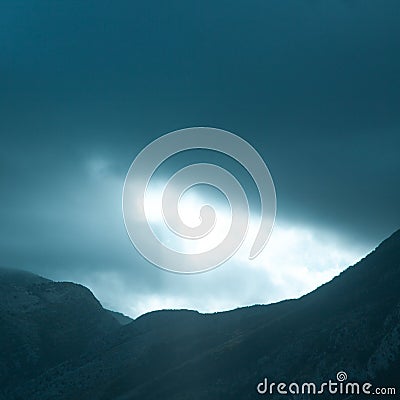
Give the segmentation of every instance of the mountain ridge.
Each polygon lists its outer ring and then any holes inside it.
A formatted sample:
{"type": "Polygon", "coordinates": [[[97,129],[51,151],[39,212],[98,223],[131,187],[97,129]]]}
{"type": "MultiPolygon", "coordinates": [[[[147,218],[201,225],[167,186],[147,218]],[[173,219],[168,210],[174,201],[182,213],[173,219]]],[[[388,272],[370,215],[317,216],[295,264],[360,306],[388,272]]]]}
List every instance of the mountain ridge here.
{"type": "Polygon", "coordinates": [[[338,371],[345,370],[353,380],[374,379],[376,384],[393,384],[399,381],[400,347],[400,229],[368,255],[329,282],[300,298],[266,305],[258,305],[212,314],[203,314],[190,310],[164,310],[148,313],[123,326],[115,326],[103,334],[80,355],[73,359],[67,359],[49,367],[15,387],[8,387],[3,396],[8,399],[27,398],[44,400],[55,398],[66,399],[155,399],[161,397],[167,399],[248,399],[259,398],[254,386],[266,376],[276,381],[320,381],[334,377],[338,371]]]}

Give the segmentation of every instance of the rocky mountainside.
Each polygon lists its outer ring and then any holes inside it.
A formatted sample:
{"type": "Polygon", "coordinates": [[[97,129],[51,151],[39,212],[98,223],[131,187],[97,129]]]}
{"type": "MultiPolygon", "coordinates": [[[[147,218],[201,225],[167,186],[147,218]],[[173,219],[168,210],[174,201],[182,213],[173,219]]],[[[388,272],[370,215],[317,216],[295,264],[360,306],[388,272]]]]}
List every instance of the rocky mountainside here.
{"type": "MultiPolygon", "coordinates": [[[[168,400],[259,399],[255,386],[266,377],[273,382],[320,382],[335,378],[338,371],[346,371],[349,381],[371,382],[376,387],[400,387],[400,230],[380,245],[375,251],[328,283],[302,298],[264,306],[256,306],[215,314],[203,314],[185,310],[152,312],[124,325],[118,324],[100,305],[88,290],[78,285],[52,282],[35,276],[16,276],[12,273],[0,275],[0,293],[2,297],[0,334],[2,350],[0,354],[0,375],[3,399],[19,399],[104,400],[163,399],[168,400]]],[[[360,395],[346,398],[364,398],[360,395]]],[[[287,395],[288,399],[301,398],[287,395]]]]}

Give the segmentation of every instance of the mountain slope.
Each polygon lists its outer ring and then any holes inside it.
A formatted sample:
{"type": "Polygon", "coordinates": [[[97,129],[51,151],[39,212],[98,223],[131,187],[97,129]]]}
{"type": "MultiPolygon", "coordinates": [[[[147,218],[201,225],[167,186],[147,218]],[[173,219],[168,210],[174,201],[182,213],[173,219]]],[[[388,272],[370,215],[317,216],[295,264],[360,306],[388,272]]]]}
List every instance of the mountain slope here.
{"type": "Polygon", "coordinates": [[[319,382],[334,379],[338,371],[346,371],[351,381],[369,381],[377,386],[394,386],[400,379],[400,230],[380,245],[375,251],[328,283],[302,298],[264,306],[255,306],[222,313],[204,315],[193,311],[161,311],[149,313],[118,329],[110,329],[108,334],[74,358],[68,358],[9,389],[7,399],[27,398],[44,400],[49,399],[145,399],[257,399],[256,384],[266,377],[273,381],[319,382]]]}
{"type": "Polygon", "coordinates": [[[98,301],[88,289],[80,285],[64,282],[55,282],[24,271],[5,269],[0,269],[0,387],[12,387],[29,378],[37,375],[41,372],[66,360],[75,359],[88,350],[93,344],[107,333],[119,328],[119,324],[103,309],[98,301]]]}

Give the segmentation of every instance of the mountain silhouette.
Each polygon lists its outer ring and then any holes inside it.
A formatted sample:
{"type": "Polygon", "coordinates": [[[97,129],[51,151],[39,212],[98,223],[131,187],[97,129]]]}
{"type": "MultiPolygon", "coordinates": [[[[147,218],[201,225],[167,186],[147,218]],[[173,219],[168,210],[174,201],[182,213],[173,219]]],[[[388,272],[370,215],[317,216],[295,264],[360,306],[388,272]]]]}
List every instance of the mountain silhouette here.
{"type": "MultiPolygon", "coordinates": [[[[370,382],[375,387],[393,387],[400,384],[400,231],[397,231],[366,257],[323,286],[300,298],[267,305],[259,305],[213,314],[203,314],[187,310],[167,310],[148,313],[130,322],[126,317],[117,316],[104,309],[88,289],[78,284],[51,281],[26,272],[1,269],[0,276],[0,400],[30,399],[93,400],[152,400],[158,399],[173,400],[258,399],[257,384],[265,379],[276,382],[313,382],[317,384],[335,379],[338,371],[345,371],[350,382],[370,382]]],[[[371,398],[361,395],[328,397],[274,394],[267,397],[292,399],[323,398],[371,398]]]]}

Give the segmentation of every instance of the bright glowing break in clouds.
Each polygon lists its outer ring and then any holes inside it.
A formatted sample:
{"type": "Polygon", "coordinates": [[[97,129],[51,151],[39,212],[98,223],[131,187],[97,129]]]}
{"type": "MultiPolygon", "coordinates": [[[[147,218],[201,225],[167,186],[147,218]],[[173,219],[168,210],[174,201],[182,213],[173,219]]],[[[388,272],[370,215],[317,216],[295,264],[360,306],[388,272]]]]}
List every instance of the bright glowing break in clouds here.
{"type": "MultiPolygon", "coordinates": [[[[333,278],[348,266],[353,264],[366,254],[368,248],[349,247],[344,240],[333,233],[319,228],[304,226],[296,226],[277,219],[273,232],[267,245],[260,255],[252,261],[248,259],[250,248],[258,228],[258,220],[253,218],[246,238],[242,246],[234,256],[223,265],[210,272],[188,276],[184,276],[162,271],[162,284],[152,290],[135,290],[116,272],[99,272],[85,279],[84,284],[88,285],[106,306],[134,317],[153,310],[164,309],[195,309],[201,312],[215,312],[255,304],[264,304],[301,296],[333,278]]],[[[230,223],[229,211],[223,201],[218,201],[212,204],[217,214],[217,222],[213,231],[209,236],[196,241],[184,240],[176,236],[165,226],[161,212],[161,198],[156,194],[161,192],[156,185],[148,190],[145,206],[146,215],[153,230],[160,239],[169,246],[177,250],[192,253],[200,252],[215,245],[224,238],[230,223]]],[[[199,223],[199,211],[204,202],[195,190],[189,190],[181,199],[179,206],[179,213],[184,222],[193,227],[199,223]]],[[[149,263],[147,268],[156,268],[149,263]]]]}

